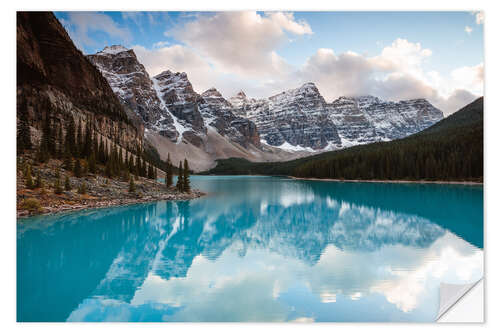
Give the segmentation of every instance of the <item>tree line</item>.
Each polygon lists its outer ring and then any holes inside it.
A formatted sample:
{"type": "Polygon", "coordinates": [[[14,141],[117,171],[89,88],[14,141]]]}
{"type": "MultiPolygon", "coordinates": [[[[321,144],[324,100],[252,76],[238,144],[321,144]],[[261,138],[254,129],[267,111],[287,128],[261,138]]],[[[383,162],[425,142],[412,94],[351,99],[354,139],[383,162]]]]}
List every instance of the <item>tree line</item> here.
{"type": "MultiPolygon", "coordinates": [[[[36,162],[45,163],[51,158],[62,160],[64,169],[72,172],[74,176],[79,178],[88,174],[101,174],[108,178],[119,178],[130,182],[128,191],[135,192],[134,176],[154,179],[158,178],[157,170],[161,168],[165,173],[165,182],[168,187],[172,186],[174,169],[169,156],[166,162],[160,160],[156,157],[150,158],[150,154],[138,144],[133,147],[124,148],[119,145],[117,138],[107,139],[96,131],[94,118],[87,118],[84,122],[80,119],[76,122],[72,115],[68,115],[64,121],[56,121],[51,118],[50,106],[46,106],[42,120],[41,137],[39,144],[35,145],[32,141],[28,112],[25,104],[21,104],[18,110],[17,143],[18,154],[22,154],[27,151],[34,151],[36,162]]],[[[187,159],[185,159],[183,167],[181,162],[178,169],[179,179],[176,187],[179,191],[190,192],[189,169],[187,159]]],[[[29,187],[34,188],[34,184],[30,183],[29,187]]],[[[31,177],[31,169],[28,176],[31,177]]]]}

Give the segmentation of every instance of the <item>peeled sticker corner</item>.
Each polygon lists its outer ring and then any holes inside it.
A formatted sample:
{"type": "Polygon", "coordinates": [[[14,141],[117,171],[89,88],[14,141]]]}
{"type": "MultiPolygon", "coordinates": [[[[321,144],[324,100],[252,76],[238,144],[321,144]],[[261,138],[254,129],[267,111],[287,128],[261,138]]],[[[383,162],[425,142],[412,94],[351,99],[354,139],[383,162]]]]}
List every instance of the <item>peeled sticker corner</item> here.
{"type": "Polygon", "coordinates": [[[480,282],[484,279],[482,278],[477,281],[472,283],[464,284],[456,284],[440,283],[440,297],[439,311],[435,321],[440,321],[445,314],[451,309],[470,291],[480,282]]]}

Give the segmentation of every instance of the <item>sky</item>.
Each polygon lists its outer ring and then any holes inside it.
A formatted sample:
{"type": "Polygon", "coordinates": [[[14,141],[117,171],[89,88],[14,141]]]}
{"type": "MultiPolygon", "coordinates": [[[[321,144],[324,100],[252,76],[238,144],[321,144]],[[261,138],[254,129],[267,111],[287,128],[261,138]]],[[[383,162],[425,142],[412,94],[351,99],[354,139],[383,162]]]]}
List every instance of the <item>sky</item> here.
{"type": "Polygon", "coordinates": [[[217,88],[227,99],[242,90],[250,97],[268,97],[288,89],[296,88],[307,82],[314,82],[328,103],[341,96],[372,95],[388,100],[425,98],[448,115],[483,95],[484,76],[483,33],[484,16],[482,12],[305,12],[276,12],[235,11],[230,12],[55,12],[57,17],[66,29],[77,47],[87,54],[95,53],[110,45],[122,45],[133,50],[150,75],[154,76],[166,70],[186,72],[195,90],[200,93],[212,87],[217,88]]]}

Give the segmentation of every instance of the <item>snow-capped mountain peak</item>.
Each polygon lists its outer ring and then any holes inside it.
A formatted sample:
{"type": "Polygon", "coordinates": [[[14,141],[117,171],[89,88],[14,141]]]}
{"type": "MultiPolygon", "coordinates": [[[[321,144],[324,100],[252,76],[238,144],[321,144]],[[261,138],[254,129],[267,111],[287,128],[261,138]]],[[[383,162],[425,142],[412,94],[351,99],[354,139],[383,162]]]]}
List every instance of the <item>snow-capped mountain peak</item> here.
{"type": "Polygon", "coordinates": [[[212,87],[201,94],[202,97],[209,98],[221,98],[223,97],[220,93],[216,88],[212,87]]]}
{"type": "Polygon", "coordinates": [[[337,149],[358,144],[392,140],[416,133],[444,118],[442,112],[434,107],[426,99],[415,99],[395,102],[368,95],[340,97],[332,102],[327,104],[314,82],[306,82],[297,88],[284,91],[267,98],[250,98],[241,90],[227,101],[214,86],[201,94],[195,91],[185,72],[176,72],[166,70],[151,78],[132,50],[119,45],[112,45],[94,55],[87,56],[101,71],[122,103],[128,107],[141,117],[146,127],[155,131],[177,143],[186,140],[198,147],[203,146],[210,128],[229,140],[245,147],[251,144],[260,148],[260,141],[275,147],[285,147],[289,150],[315,151],[337,149]]]}
{"type": "Polygon", "coordinates": [[[128,49],[121,45],[113,45],[111,46],[107,46],[101,51],[97,53],[100,54],[117,54],[123,52],[131,50],[129,49],[128,49]]]}
{"type": "Polygon", "coordinates": [[[422,130],[443,118],[442,112],[434,107],[426,99],[416,99],[396,102],[386,101],[372,95],[343,96],[330,103],[325,102],[314,82],[308,82],[295,89],[291,89],[264,99],[250,99],[239,94],[233,97],[229,101],[240,115],[247,117],[257,124],[263,142],[274,146],[281,147],[286,144],[303,150],[312,149],[320,150],[325,149],[337,149],[354,145],[382,141],[387,141],[407,136],[422,130]]]}

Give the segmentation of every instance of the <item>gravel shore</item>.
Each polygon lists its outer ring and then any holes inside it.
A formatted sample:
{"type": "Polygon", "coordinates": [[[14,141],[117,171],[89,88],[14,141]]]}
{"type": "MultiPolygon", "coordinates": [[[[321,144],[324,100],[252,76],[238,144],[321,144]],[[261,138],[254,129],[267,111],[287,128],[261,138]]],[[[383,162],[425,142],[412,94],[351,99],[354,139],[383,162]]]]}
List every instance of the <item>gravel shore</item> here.
{"type": "Polygon", "coordinates": [[[78,178],[73,176],[71,172],[66,171],[56,162],[50,162],[42,166],[34,166],[32,172],[34,181],[39,171],[43,182],[43,188],[30,189],[26,187],[22,171],[17,171],[17,202],[16,206],[18,218],[23,217],[94,208],[102,208],[148,202],[168,200],[188,200],[198,198],[206,194],[193,188],[189,193],[177,191],[174,185],[167,189],[165,184],[155,180],[139,177],[135,181],[135,193],[129,193],[129,183],[122,179],[111,179],[98,175],[90,175],[78,178]],[[55,185],[57,170],[59,171],[61,185],[64,189],[64,180],[67,175],[70,180],[71,190],[64,190],[59,194],[55,194],[55,185]],[[84,183],[87,190],[85,194],[79,194],[77,189],[84,183]],[[39,207],[27,207],[26,201],[36,202],[39,207]]]}

